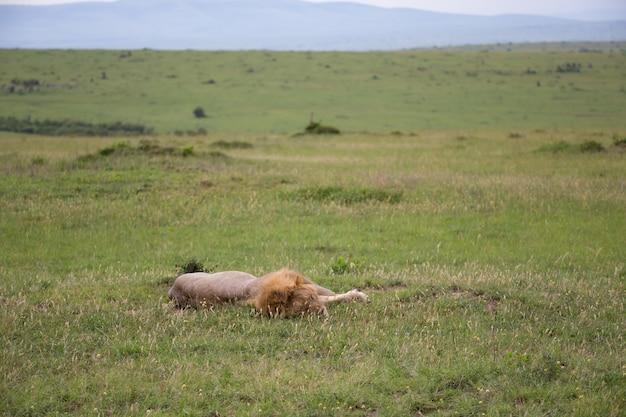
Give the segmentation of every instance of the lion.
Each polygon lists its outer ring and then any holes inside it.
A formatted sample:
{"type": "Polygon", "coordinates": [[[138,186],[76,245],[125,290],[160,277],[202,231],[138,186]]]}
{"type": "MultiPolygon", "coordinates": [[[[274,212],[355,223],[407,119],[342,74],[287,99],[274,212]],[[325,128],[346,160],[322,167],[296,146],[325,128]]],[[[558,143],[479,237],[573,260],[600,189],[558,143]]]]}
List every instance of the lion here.
{"type": "Polygon", "coordinates": [[[254,306],[261,315],[276,318],[284,318],[296,316],[327,315],[326,303],[345,301],[369,301],[369,297],[360,291],[354,290],[341,294],[336,294],[332,291],[320,286],[296,271],[284,268],[259,278],[247,273],[238,271],[229,271],[213,273],[196,272],[184,274],[177,277],[173,285],[168,292],[168,296],[178,308],[212,308],[218,305],[241,302],[245,302],[254,306]]]}

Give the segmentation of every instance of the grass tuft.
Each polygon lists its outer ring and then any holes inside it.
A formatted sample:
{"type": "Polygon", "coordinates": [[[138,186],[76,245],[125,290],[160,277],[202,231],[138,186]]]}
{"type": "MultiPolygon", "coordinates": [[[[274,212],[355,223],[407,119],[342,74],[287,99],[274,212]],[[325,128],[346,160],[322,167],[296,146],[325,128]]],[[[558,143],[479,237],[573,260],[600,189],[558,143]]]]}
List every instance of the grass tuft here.
{"type": "Polygon", "coordinates": [[[569,143],[565,141],[558,141],[540,146],[537,150],[537,152],[555,153],[571,152],[576,148],[569,143]]]}
{"type": "Polygon", "coordinates": [[[227,149],[249,149],[254,147],[250,142],[242,141],[230,141],[220,140],[212,143],[211,146],[216,148],[227,149]]]}
{"type": "Polygon", "coordinates": [[[396,204],[402,200],[402,192],[398,191],[390,191],[374,188],[358,187],[348,188],[340,186],[321,186],[319,187],[308,187],[297,190],[292,196],[295,200],[328,203],[330,202],[345,205],[349,205],[372,202],[396,204]]]}
{"type": "Polygon", "coordinates": [[[201,261],[195,258],[190,259],[185,261],[181,263],[176,265],[177,271],[180,274],[199,272],[205,272],[210,273],[216,271],[216,265],[207,266],[201,261]]]}

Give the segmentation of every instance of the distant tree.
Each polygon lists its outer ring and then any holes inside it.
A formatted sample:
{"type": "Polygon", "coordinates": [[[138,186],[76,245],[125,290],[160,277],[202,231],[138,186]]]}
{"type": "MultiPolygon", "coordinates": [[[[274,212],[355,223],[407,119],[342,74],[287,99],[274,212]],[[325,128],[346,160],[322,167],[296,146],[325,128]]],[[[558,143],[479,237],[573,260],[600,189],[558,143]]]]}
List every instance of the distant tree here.
{"type": "Polygon", "coordinates": [[[203,109],[204,108],[197,106],[193,111],[194,116],[197,118],[203,118],[207,117],[203,109]]]}

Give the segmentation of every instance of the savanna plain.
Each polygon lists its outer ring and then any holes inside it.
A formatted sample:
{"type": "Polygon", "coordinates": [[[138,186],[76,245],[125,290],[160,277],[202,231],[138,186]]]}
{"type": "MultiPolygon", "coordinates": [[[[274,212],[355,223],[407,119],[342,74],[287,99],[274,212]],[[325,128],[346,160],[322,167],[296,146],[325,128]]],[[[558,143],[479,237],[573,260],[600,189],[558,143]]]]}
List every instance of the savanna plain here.
{"type": "Polygon", "coordinates": [[[626,404],[626,44],[498,45],[478,48],[356,53],[294,52],[0,50],[0,330],[0,415],[5,416],[483,416],[624,416],[626,404]],[[259,275],[287,266],[338,292],[358,287],[372,298],[367,302],[330,305],[328,317],[269,319],[256,316],[248,305],[234,305],[208,310],[175,311],[165,294],[178,273],[192,266],[204,270],[240,270],[259,275]],[[335,127],[340,134],[325,133],[305,127],[335,127]]]}

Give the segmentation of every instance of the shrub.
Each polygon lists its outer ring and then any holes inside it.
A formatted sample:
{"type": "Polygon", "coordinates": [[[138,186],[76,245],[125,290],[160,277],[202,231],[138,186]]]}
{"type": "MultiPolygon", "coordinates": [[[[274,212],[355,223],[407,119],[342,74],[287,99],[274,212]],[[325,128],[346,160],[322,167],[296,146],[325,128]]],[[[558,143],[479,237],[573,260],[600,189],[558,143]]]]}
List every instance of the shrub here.
{"type": "Polygon", "coordinates": [[[583,143],[579,145],[579,150],[584,153],[593,153],[604,152],[605,150],[604,146],[600,143],[596,141],[591,140],[589,141],[583,142],[583,143]]]}
{"type": "Polygon", "coordinates": [[[31,89],[36,87],[40,85],[40,83],[38,79],[21,79],[15,78],[10,81],[13,86],[17,86],[22,87],[27,89],[31,89]]]}
{"type": "Polygon", "coordinates": [[[614,135],[613,136],[613,142],[614,146],[621,147],[622,147],[626,146],[626,136],[621,138],[616,134],[614,135]]]}
{"type": "Polygon", "coordinates": [[[194,153],[194,147],[192,146],[182,147],[182,155],[183,157],[187,157],[193,155],[194,153]]]}
{"type": "Polygon", "coordinates": [[[194,116],[197,118],[203,118],[207,117],[202,107],[196,107],[193,111],[194,116]]]}
{"type": "Polygon", "coordinates": [[[40,156],[36,156],[38,157],[33,157],[31,160],[31,165],[36,166],[40,166],[45,165],[46,161],[44,157],[40,156]]]}
{"type": "Polygon", "coordinates": [[[132,150],[131,146],[127,143],[125,142],[121,142],[112,145],[108,147],[101,149],[100,149],[98,153],[102,156],[108,156],[117,153],[124,153],[132,150]]]}
{"type": "Polygon", "coordinates": [[[343,275],[343,274],[356,272],[356,273],[364,271],[365,265],[365,261],[357,259],[350,255],[346,256],[348,257],[338,256],[330,266],[332,274],[337,275],[343,275]]]}
{"type": "Polygon", "coordinates": [[[192,258],[188,260],[176,265],[177,270],[179,274],[191,273],[198,272],[213,272],[215,267],[206,267],[203,262],[195,258],[192,258]]]}
{"type": "Polygon", "coordinates": [[[320,122],[316,122],[312,121],[305,127],[305,134],[341,134],[340,130],[334,127],[324,125],[320,122]]]}

